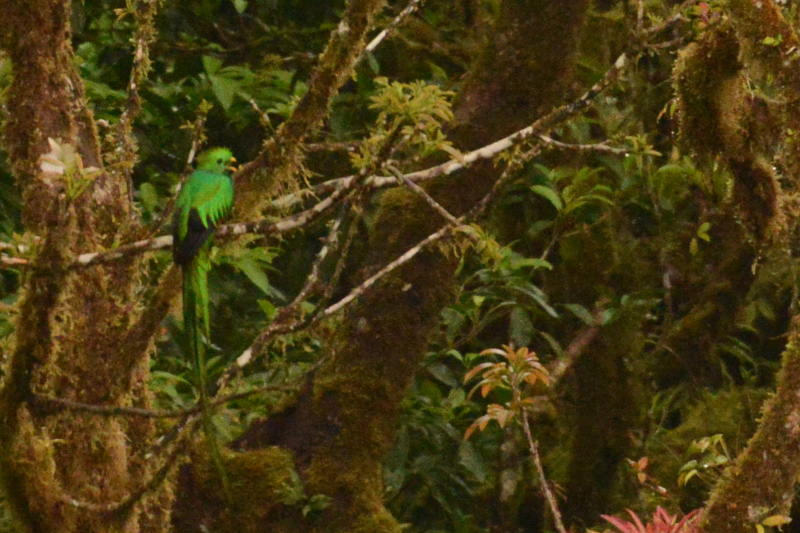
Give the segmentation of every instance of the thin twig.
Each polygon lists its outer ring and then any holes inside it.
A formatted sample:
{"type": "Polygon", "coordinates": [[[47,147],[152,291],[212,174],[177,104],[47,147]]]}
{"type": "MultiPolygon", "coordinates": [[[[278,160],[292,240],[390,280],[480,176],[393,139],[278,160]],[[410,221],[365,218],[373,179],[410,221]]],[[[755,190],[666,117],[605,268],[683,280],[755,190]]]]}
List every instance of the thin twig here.
{"type": "Polygon", "coordinates": [[[389,35],[412,14],[417,10],[424,0],[411,0],[405,9],[399,13],[397,17],[369,43],[359,55],[356,60],[356,64],[364,59],[367,55],[373,53],[383,40],[389,35]]]}
{"type": "Polygon", "coordinates": [[[404,184],[415,193],[421,197],[424,201],[447,220],[453,224],[457,224],[457,219],[434,199],[421,187],[404,176],[397,168],[392,165],[388,165],[387,170],[399,181],[404,184]]]}
{"type": "Polygon", "coordinates": [[[573,144],[561,142],[545,135],[538,135],[537,138],[549,146],[560,149],[574,151],[581,153],[607,153],[615,155],[626,155],[631,153],[631,149],[625,148],[611,147],[604,143],[588,144],[573,144]]]}
{"type": "Polygon", "coordinates": [[[307,153],[343,151],[348,152],[353,152],[363,143],[359,142],[319,142],[317,143],[309,143],[304,147],[307,153]]]}
{"type": "Polygon", "coordinates": [[[238,371],[249,363],[255,354],[258,354],[270,339],[277,335],[291,332],[295,330],[299,321],[290,319],[297,315],[302,305],[310,295],[317,290],[320,279],[321,266],[331,251],[336,250],[339,244],[339,229],[347,213],[346,202],[339,216],[334,222],[322,247],[318,253],[310,272],[303,286],[293,301],[288,305],[282,308],[271,324],[259,334],[254,341],[237,359],[233,369],[238,371]]]}
{"type": "Polygon", "coordinates": [[[7,254],[0,254],[0,265],[4,266],[11,267],[25,266],[30,264],[29,260],[21,258],[8,256],[7,254]]]}
{"type": "Polygon", "coordinates": [[[570,367],[572,367],[577,360],[583,353],[586,347],[593,342],[601,331],[601,325],[600,321],[603,310],[599,308],[592,313],[593,321],[592,325],[586,325],[580,329],[573,339],[564,351],[563,356],[558,359],[549,370],[551,384],[559,381],[570,367]]]}
{"type": "Polygon", "coordinates": [[[637,0],[637,12],[636,33],[637,37],[643,35],[644,23],[644,4],[643,0],[637,0]]]}
{"type": "MultiPolygon", "coordinates": [[[[35,395],[31,401],[32,406],[37,410],[49,413],[64,410],[79,412],[109,417],[125,417],[159,419],[166,419],[183,418],[201,411],[200,405],[196,404],[186,408],[170,411],[164,411],[141,408],[91,404],[42,395],[35,395]]],[[[292,382],[274,385],[267,385],[219,397],[208,403],[214,407],[236,400],[263,393],[293,391],[302,383],[301,379],[292,382]]]]}
{"type": "Polygon", "coordinates": [[[554,496],[547,482],[538,449],[538,443],[533,440],[527,414],[523,409],[522,416],[522,421],[524,430],[537,471],[539,476],[541,487],[553,515],[556,527],[559,533],[567,533],[562,520],[561,514],[559,510],[554,496]]]}

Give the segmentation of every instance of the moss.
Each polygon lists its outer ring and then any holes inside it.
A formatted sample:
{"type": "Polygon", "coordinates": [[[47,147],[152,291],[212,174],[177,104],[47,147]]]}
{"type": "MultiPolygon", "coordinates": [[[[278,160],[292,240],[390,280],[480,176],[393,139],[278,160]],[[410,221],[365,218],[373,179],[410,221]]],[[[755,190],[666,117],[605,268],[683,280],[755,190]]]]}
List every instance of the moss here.
{"type": "Polygon", "coordinates": [[[153,434],[150,422],[126,423],[64,413],[47,417],[31,411],[26,403],[32,393],[44,393],[67,399],[93,403],[147,405],[147,397],[140,386],[147,345],[136,352],[118,350],[135,315],[130,308],[138,267],[136,262],[69,272],[62,268],[77,253],[109,247],[118,239],[118,231],[131,212],[125,180],[102,172],[84,193],[71,199],[65,195],[63,182],[39,171],[38,157],[49,150],[48,137],[76,148],[87,166],[101,166],[98,136],[76,67],[70,36],[70,2],[40,0],[31,4],[8,4],[2,38],[12,65],[12,82],[7,91],[8,120],[3,124],[3,143],[24,199],[23,222],[28,229],[41,237],[38,252],[26,279],[16,329],[16,343],[10,364],[12,378],[6,381],[0,400],[3,484],[16,513],[35,531],[62,531],[123,530],[136,527],[136,511],[110,525],[107,517],[63,504],[67,496],[96,503],[112,502],[127,494],[135,478],[147,478],[152,465],[133,454],[128,440],[139,442],[153,434]],[[138,377],[120,380],[122,374],[129,376],[138,370],[138,377]]]}
{"type": "Polygon", "coordinates": [[[735,111],[738,105],[737,76],[742,66],[738,60],[739,44],[732,29],[724,26],[703,34],[697,42],[691,44],[681,51],[674,69],[675,88],[678,98],[678,108],[680,124],[680,140],[702,155],[710,158],[729,148],[723,135],[736,140],[737,125],[735,111]]]}
{"type": "Polygon", "coordinates": [[[800,396],[796,393],[800,388],[800,351],[798,343],[798,320],[795,316],[785,351],[776,393],[765,406],[758,430],[748,443],[747,448],[737,459],[736,464],[726,471],[721,481],[717,483],[711,496],[701,524],[704,530],[725,533],[742,533],[753,530],[754,526],[771,514],[788,514],[794,492],[795,479],[800,471],[797,459],[800,454],[800,396]]]}
{"type": "Polygon", "coordinates": [[[173,515],[173,525],[177,533],[190,531],[194,532],[203,527],[221,533],[251,533],[262,532],[266,523],[273,524],[272,532],[299,531],[287,525],[282,525],[282,521],[291,519],[291,524],[298,524],[303,500],[302,487],[294,466],[294,459],[290,452],[276,447],[244,452],[235,452],[225,449],[221,450],[224,467],[228,476],[232,498],[230,506],[225,502],[221,484],[214,463],[209,459],[207,446],[201,444],[192,455],[192,470],[184,469],[182,476],[191,475],[194,481],[191,501],[179,501],[173,515]]]}
{"type": "Polygon", "coordinates": [[[359,518],[354,525],[352,531],[354,533],[399,533],[404,530],[391,515],[384,509],[380,509],[373,513],[359,518]]]}
{"type": "Polygon", "coordinates": [[[591,524],[602,512],[617,507],[619,491],[614,489],[620,482],[620,468],[631,447],[630,430],[634,425],[637,404],[636,389],[625,363],[625,358],[628,354],[641,352],[644,342],[642,327],[644,312],[639,311],[622,317],[602,330],[583,356],[577,360],[570,372],[575,404],[568,410],[571,426],[572,440],[567,478],[564,482],[565,490],[571,496],[562,507],[565,516],[591,524]]]}

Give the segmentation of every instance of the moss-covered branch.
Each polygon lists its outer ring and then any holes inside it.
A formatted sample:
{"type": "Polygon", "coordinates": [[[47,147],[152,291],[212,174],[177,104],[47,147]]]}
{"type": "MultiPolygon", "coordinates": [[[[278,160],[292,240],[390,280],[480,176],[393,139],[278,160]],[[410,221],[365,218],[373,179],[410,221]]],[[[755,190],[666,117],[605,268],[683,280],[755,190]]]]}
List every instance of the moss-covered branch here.
{"type": "Polygon", "coordinates": [[[252,218],[267,202],[266,191],[285,188],[302,168],[302,143],[321,123],[327,114],[332,100],[344,82],[351,74],[368,30],[371,26],[373,17],[384,4],[384,0],[349,0],[343,17],[334,31],[310,81],[308,90],[287,120],[280,126],[274,138],[269,141],[257,158],[249,163],[236,175],[237,187],[237,217],[252,218]]]}

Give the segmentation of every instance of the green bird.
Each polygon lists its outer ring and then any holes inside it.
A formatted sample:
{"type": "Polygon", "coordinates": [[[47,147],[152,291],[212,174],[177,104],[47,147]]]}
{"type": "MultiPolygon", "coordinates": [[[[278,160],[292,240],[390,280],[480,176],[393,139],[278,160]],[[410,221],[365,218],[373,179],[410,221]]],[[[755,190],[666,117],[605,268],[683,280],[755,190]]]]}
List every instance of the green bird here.
{"type": "Polygon", "coordinates": [[[210,446],[212,458],[219,472],[226,494],[229,495],[227,481],[220,456],[207,399],[207,378],[205,364],[205,346],[201,338],[210,339],[209,315],[209,301],[207,279],[210,264],[211,238],[220,222],[230,214],[233,206],[233,180],[226,172],[235,159],[227,148],[213,148],[198,156],[197,169],[191,174],[179,193],[176,201],[172,229],[174,262],[182,268],[184,329],[189,338],[196,372],[205,434],[210,446]]]}

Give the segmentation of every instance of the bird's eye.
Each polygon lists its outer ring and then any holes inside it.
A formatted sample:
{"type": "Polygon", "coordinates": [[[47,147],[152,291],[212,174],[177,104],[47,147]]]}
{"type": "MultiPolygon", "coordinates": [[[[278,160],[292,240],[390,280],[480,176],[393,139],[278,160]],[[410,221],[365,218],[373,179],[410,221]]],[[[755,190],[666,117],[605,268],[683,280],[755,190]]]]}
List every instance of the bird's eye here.
{"type": "Polygon", "coordinates": [[[223,161],[221,157],[220,159],[218,159],[217,163],[220,164],[222,164],[223,161]]]}

